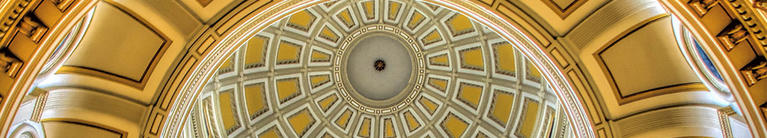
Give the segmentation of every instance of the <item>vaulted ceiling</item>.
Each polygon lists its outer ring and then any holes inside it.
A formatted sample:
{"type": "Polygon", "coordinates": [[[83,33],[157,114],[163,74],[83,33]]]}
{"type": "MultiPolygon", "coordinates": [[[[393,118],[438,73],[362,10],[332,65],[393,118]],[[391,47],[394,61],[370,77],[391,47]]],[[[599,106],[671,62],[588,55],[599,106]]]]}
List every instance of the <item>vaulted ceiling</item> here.
{"type": "Polygon", "coordinates": [[[424,0],[271,1],[251,0],[1,0],[0,55],[0,119],[8,133],[20,134],[33,128],[43,128],[49,136],[74,137],[78,134],[113,135],[120,137],[189,136],[250,136],[273,135],[289,137],[324,135],[343,137],[356,136],[395,136],[406,137],[427,136],[566,137],[570,136],[599,137],[715,136],[738,134],[737,137],[761,136],[766,125],[763,113],[767,108],[763,94],[765,60],[760,31],[765,7],[763,2],[744,0],[518,0],[512,1],[490,0],[454,1],[424,0]]]}

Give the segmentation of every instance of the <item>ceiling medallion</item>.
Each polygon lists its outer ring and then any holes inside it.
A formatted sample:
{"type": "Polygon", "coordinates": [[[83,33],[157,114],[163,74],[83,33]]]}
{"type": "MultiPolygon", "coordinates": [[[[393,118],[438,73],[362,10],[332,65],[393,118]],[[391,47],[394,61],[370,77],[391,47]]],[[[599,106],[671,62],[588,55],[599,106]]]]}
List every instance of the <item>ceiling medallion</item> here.
{"type": "Polygon", "coordinates": [[[380,59],[379,59],[375,61],[374,62],[374,67],[376,71],[380,71],[379,72],[384,70],[386,65],[384,61],[380,59]]]}
{"type": "Polygon", "coordinates": [[[337,54],[333,61],[333,75],[335,83],[340,94],[347,103],[352,107],[366,113],[378,115],[392,114],[410,105],[414,99],[418,98],[420,92],[426,77],[425,59],[421,50],[421,46],[416,42],[414,37],[397,27],[384,24],[374,24],[362,27],[349,34],[340,45],[337,54]]]}

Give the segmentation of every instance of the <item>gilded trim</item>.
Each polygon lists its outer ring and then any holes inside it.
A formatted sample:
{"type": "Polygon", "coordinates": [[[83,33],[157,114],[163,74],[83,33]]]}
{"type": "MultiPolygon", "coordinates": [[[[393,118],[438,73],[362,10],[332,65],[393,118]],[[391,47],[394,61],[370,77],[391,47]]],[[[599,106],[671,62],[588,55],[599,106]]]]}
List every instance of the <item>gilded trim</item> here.
{"type": "Polygon", "coordinates": [[[41,120],[41,124],[45,122],[57,122],[75,124],[105,130],[109,132],[115,133],[119,135],[120,135],[121,138],[128,138],[127,131],[123,130],[121,130],[117,128],[94,122],[84,120],[69,118],[48,118],[46,119],[41,120]]]}
{"type": "Polygon", "coordinates": [[[565,7],[564,9],[558,6],[554,1],[550,0],[542,0],[543,2],[544,3],[556,13],[561,19],[565,19],[566,18],[571,14],[578,8],[588,1],[586,0],[575,0],[565,7]]]}
{"type": "MultiPolygon", "coordinates": [[[[621,105],[640,100],[656,96],[674,93],[688,91],[707,91],[708,89],[702,83],[698,82],[693,82],[691,83],[685,83],[669,85],[661,87],[659,87],[639,92],[626,96],[620,96],[616,95],[619,99],[618,98],[619,105],[621,105]]],[[[616,94],[618,94],[617,91],[616,94]]]]}

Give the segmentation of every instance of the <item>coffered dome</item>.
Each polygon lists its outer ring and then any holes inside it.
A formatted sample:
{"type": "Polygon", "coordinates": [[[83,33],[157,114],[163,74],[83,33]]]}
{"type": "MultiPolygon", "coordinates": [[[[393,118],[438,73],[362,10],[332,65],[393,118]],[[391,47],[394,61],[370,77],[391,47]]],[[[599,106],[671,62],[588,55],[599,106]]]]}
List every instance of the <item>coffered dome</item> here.
{"type": "Polygon", "coordinates": [[[508,42],[482,24],[464,15],[425,2],[389,0],[385,1],[334,1],[307,8],[284,18],[258,33],[222,64],[198,98],[186,128],[211,136],[224,135],[240,137],[250,136],[314,137],[323,135],[337,137],[457,137],[474,136],[505,137],[509,136],[528,137],[537,137],[545,135],[569,135],[569,126],[555,95],[545,82],[537,68],[508,42]]]}
{"type": "Polygon", "coordinates": [[[0,5],[0,129],[0,137],[283,137],[560,137],[767,137],[767,80],[767,15],[767,1],[756,0],[347,0],[341,1],[300,0],[1,0],[0,5]]]}

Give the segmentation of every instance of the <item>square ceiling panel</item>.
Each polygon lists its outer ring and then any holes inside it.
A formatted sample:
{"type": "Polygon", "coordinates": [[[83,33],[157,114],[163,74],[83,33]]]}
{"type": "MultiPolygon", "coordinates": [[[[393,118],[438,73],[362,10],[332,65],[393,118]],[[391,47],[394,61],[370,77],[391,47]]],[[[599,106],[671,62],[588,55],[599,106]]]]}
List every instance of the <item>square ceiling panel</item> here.
{"type": "Polygon", "coordinates": [[[596,56],[601,60],[603,68],[612,84],[614,90],[619,98],[619,102],[624,103],[631,97],[637,95],[652,95],[660,90],[698,83],[699,81],[682,56],[673,35],[670,15],[648,20],[633,27],[617,37],[596,56]]]}
{"type": "Polygon", "coordinates": [[[135,87],[142,87],[158,60],[170,43],[167,37],[162,34],[143,19],[132,14],[114,3],[99,2],[94,9],[92,21],[87,31],[78,47],[62,68],[60,72],[69,72],[80,73],[100,77],[125,83],[135,87]]]}

